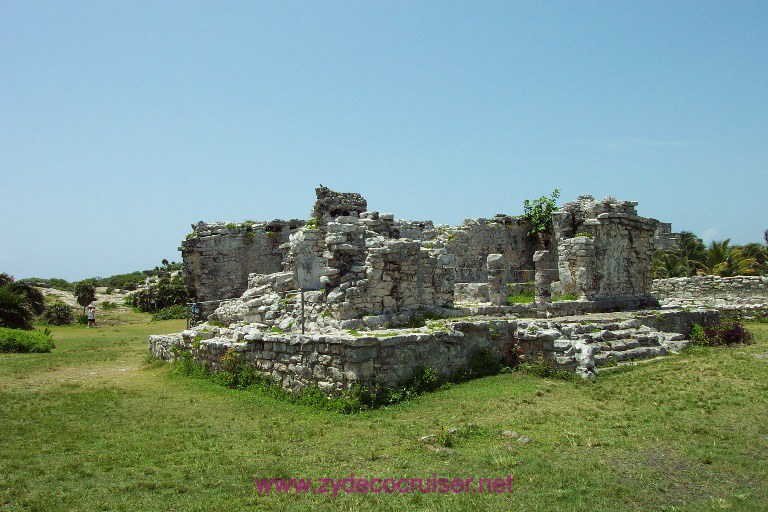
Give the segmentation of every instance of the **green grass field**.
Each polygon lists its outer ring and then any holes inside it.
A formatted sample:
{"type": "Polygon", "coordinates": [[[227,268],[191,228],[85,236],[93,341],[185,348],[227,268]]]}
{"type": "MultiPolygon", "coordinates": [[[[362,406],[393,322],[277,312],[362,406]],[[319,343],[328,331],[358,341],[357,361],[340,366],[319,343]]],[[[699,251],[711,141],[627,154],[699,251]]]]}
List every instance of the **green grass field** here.
{"type": "Polygon", "coordinates": [[[757,344],[727,349],[700,348],[624,371],[600,376],[594,383],[550,380],[512,373],[468,382],[391,407],[347,416],[218,386],[208,381],[175,376],[168,366],[147,362],[147,335],[182,330],[183,320],[108,326],[87,330],[81,326],[52,328],[57,347],[51,354],[0,355],[0,510],[585,510],[765,510],[768,502],[768,359],[754,356],[768,353],[768,325],[753,324],[757,344]],[[295,494],[258,494],[253,477],[342,478],[352,474],[368,478],[426,478],[430,476],[472,478],[515,477],[513,494],[295,494]],[[471,432],[454,440],[451,453],[436,451],[418,442],[420,436],[439,432],[441,427],[459,427],[471,432]],[[521,444],[500,434],[509,428],[532,438],[531,444],[521,444]]]}

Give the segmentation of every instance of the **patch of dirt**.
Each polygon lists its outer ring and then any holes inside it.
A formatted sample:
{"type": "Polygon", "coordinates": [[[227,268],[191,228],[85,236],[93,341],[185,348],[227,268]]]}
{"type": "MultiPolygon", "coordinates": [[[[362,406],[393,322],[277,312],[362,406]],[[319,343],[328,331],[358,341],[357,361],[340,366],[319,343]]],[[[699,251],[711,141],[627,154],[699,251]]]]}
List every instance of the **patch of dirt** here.
{"type": "Polygon", "coordinates": [[[637,471],[638,467],[650,470],[662,479],[657,483],[665,488],[662,492],[664,501],[672,505],[683,505],[690,502],[709,498],[712,494],[711,487],[716,476],[714,472],[704,464],[675,454],[671,450],[663,449],[648,449],[640,452],[629,460],[622,461],[621,466],[625,466],[625,471],[637,471]]]}
{"type": "Polygon", "coordinates": [[[6,381],[6,384],[27,388],[47,387],[53,385],[86,385],[92,383],[108,381],[118,382],[123,378],[133,374],[140,368],[125,362],[115,366],[81,367],[60,367],[50,368],[43,372],[33,374],[6,381]]]}

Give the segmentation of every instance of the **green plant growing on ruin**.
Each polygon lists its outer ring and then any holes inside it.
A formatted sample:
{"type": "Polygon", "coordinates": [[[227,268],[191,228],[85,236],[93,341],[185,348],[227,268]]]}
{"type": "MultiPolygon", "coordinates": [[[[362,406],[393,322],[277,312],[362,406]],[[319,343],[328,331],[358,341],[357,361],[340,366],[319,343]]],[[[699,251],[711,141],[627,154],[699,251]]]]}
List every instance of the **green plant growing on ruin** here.
{"type": "Polygon", "coordinates": [[[209,319],[208,324],[215,327],[224,328],[230,327],[226,324],[218,320],[214,319],[215,320],[210,320],[209,319]]]}
{"type": "Polygon", "coordinates": [[[578,381],[580,378],[577,373],[563,369],[555,368],[553,365],[542,358],[535,359],[537,360],[519,364],[516,369],[522,373],[543,378],[570,381],[578,381]]]}
{"type": "Polygon", "coordinates": [[[320,219],[318,218],[312,218],[306,223],[304,227],[309,230],[315,230],[319,229],[320,225],[320,219]]]}
{"type": "Polygon", "coordinates": [[[226,226],[226,228],[231,230],[232,229],[237,229],[238,227],[238,225],[230,222],[226,226]]]}
{"type": "Polygon", "coordinates": [[[286,331],[277,326],[274,326],[269,329],[265,332],[281,334],[285,334],[286,331]]]}
{"type": "Polygon", "coordinates": [[[583,232],[578,232],[573,236],[576,237],[583,237],[594,238],[594,235],[588,232],[585,232],[581,231],[583,232]]]}
{"type": "Polygon", "coordinates": [[[524,200],[524,212],[523,217],[530,221],[531,227],[527,234],[532,237],[537,237],[548,232],[552,226],[552,214],[557,208],[557,200],[560,195],[560,189],[555,189],[549,197],[543,196],[533,200],[524,200]]]}
{"type": "Polygon", "coordinates": [[[530,303],[534,302],[535,298],[535,290],[524,290],[517,294],[512,294],[507,297],[507,302],[510,304],[519,304],[530,303]]]}
{"type": "Polygon", "coordinates": [[[427,327],[434,330],[440,329],[444,329],[445,328],[447,324],[444,320],[439,320],[441,321],[433,321],[427,322],[427,327]]]}
{"type": "Polygon", "coordinates": [[[552,297],[552,302],[573,301],[579,300],[579,296],[573,293],[566,293],[566,294],[555,296],[552,297]]]}
{"type": "Polygon", "coordinates": [[[249,246],[253,244],[255,238],[255,234],[249,226],[246,231],[245,235],[244,236],[244,243],[249,246]]]}
{"type": "Polygon", "coordinates": [[[418,315],[414,315],[409,318],[406,322],[402,324],[396,327],[402,328],[417,329],[425,326],[428,320],[438,320],[442,319],[442,317],[432,312],[428,311],[418,315]]]}

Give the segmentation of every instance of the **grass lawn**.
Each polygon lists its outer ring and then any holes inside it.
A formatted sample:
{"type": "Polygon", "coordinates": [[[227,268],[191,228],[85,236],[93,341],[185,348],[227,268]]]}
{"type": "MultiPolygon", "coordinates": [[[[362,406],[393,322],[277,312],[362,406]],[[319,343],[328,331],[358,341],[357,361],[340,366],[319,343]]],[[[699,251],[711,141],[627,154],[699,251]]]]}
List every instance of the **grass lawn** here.
{"type": "Polygon", "coordinates": [[[388,408],[347,416],[224,388],[207,381],[175,376],[167,366],[147,362],[147,335],[183,330],[184,320],[106,326],[89,330],[79,326],[52,328],[57,347],[51,354],[0,354],[0,510],[483,510],[765,510],[768,502],[768,359],[754,356],[768,354],[768,324],[751,324],[757,344],[726,349],[696,348],[677,356],[640,365],[632,370],[602,375],[593,383],[550,380],[518,374],[501,375],[461,384],[388,408]],[[494,478],[514,476],[514,493],[450,494],[258,494],[253,477],[342,478],[352,474],[368,478],[424,478],[431,477],[494,478]],[[417,441],[422,436],[440,431],[440,427],[464,427],[476,425],[472,433],[456,438],[451,453],[435,451],[417,441]],[[531,444],[522,444],[499,433],[509,429],[531,437],[531,444]]]}

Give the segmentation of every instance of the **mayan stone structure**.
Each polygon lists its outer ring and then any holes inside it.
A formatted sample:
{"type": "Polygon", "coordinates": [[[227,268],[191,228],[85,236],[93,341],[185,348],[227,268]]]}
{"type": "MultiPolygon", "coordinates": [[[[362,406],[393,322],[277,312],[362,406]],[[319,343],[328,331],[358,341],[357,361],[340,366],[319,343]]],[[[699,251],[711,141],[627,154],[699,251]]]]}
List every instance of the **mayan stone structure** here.
{"type": "Polygon", "coordinates": [[[241,224],[213,223],[200,222],[193,225],[193,231],[182,244],[180,248],[185,267],[185,274],[188,286],[195,291],[197,300],[201,302],[212,301],[240,296],[246,289],[249,274],[256,273],[267,274],[282,271],[286,251],[280,246],[287,241],[291,231],[303,225],[303,221],[288,221],[276,220],[271,222],[246,222],[241,224]]]}
{"type": "Polygon", "coordinates": [[[717,311],[695,309],[618,313],[622,310],[658,305],[656,297],[675,294],[673,285],[657,284],[654,298],[650,261],[657,242],[658,221],[638,216],[633,202],[582,196],[553,213],[552,230],[541,237],[528,237],[531,226],[528,219],[498,214],[490,219],[471,219],[456,227],[436,225],[430,221],[395,220],[394,215],[371,211],[360,194],[335,192],[323,186],[316,190],[317,198],[309,221],[287,221],[197,224],[181,248],[188,279],[214,324],[203,323],[178,334],[150,337],[150,350],[155,357],[171,360],[188,351],[195,362],[217,370],[225,353],[232,353],[293,392],[313,384],[330,393],[338,393],[361,381],[392,385],[408,380],[419,368],[430,368],[447,376],[467,367],[479,354],[511,364],[544,358],[549,364],[590,377],[603,365],[676,352],[689,345],[686,337],[691,324],[717,321],[717,311]],[[509,304],[508,294],[530,293],[536,300],[509,304]]]}

